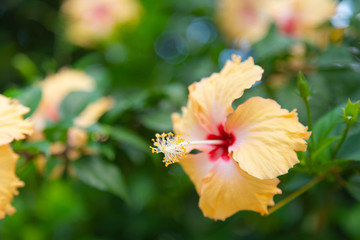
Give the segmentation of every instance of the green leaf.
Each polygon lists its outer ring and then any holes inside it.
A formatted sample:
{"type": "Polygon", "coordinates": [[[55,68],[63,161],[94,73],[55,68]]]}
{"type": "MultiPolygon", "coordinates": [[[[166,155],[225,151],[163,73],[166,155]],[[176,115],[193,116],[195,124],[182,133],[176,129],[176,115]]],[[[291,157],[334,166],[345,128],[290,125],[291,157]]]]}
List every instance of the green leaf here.
{"type": "Polygon", "coordinates": [[[93,141],[95,142],[92,142],[88,143],[88,147],[89,147],[94,151],[96,155],[101,155],[105,157],[107,159],[111,161],[114,161],[116,157],[116,154],[115,149],[113,145],[108,143],[93,141]]]}
{"type": "Polygon", "coordinates": [[[18,97],[18,100],[24,105],[30,108],[30,112],[26,115],[24,116],[25,118],[31,116],[38,106],[41,100],[42,96],[42,91],[40,87],[36,86],[32,86],[25,88],[23,94],[18,97]]]}
{"type": "Polygon", "coordinates": [[[353,58],[348,47],[344,45],[340,46],[330,46],[322,55],[321,54],[317,60],[317,65],[324,68],[337,66],[344,67],[342,66],[347,66],[351,63],[353,62],[353,58]]]}
{"type": "Polygon", "coordinates": [[[278,32],[276,27],[273,25],[270,30],[267,36],[262,40],[258,42],[253,45],[254,55],[255,59],[260,60],[261,60],[273,57],[283,53],[287,52],[288,50],[295,42],[294,40],[290,38],[285,36],[278,32]]]}
{"type": "Polygon", "coordinates": [[[360,204],[356,204],[352,205],[348,204],[343,204],[346,206],[336,206],[335,213],[336,218],[339,224],[346,235],[343,236],[348,236],[345,238],[352,239],[360,239],[360,230],[359,226],[360,212],[360,204]],[[341,210],[341,212],[338,211],[341,210]]]}
{"type": "Polygon", "coordinates": [[[40,87],[36,86],[30,86],[21,90],[7,91],[7,96],[9,97],[18,99],[21,104],[30,108],[30,112],[25,115],[24,117],[26,118],[32,115],[32,114],[36,109],[42,97],[42,92],[40,87]]]}
{"type": "Polygon", "coordinates": [[[42,153],[46,155],[46,156],[50,156],[50,147],[51,143],[49,141],[45,140],[44,141],[28,142],[14,142],[13,146],[15,151],[25,151],[28,153],[36,155],[40,153],[42,153]]]}
{"type": "Polygon", "coordinates": [[[135,133],[124,128],[118,128],[120,127],[115,128],[108,125],[101,125],[102,130],[105,134],[114,139],[121,142],[124,142],[131,145],[136,148],[141,150],[146,151],[149,149],[149,144],[143,139],[135,133]]]}
{"type": "Polygon", "coordinates": [[[163,132],[172,130],[172,126],[171,115],[173,111],[166,110],[162,110],[162,111],[153,112],[153,113],[146,115],[142,116],[140,119],[141,123],[147,127],[147,128],[158,131],[163,132]]]}
{"type": "Polygon", "coordinates": [[[59,111],[60,113],[61,119],[72,119],[76,117],[85,109],[88,104],[95,101],[100,97],[98,93],[96,92],[84,92],[78,91],[76,92],[72,92],[66,96],[62,103],[61,103],[59,111]]]}
{"type": "Polygon", "coordinates": [[[354,175],[350,178],[348,183],[346,187],[348,191],[354,198],[360,202],[360,174],[355,174],[357,175],[354,175]]]}
{"type": "Polygon", "coordinates": [[[103,117],[103,121],[107,123],[116,121],[119,117],[121,117],[124,112],[130,109],[135,110],[143,110],[146,102],[146,100],[149,96],[149,95],[148,91],[141,91],[125,96],[124,96],[120,98],[116,98],[116,105],[103,117]]]}
{"type": "Polygon", "coordinates": [[[344,122],[343,115],[342,105],[329,112],[324,116],[317,121],[313,129],[312,136],[313,134],[314,144],[313,148],[314,152],[313,158],[318,162],[324,162],[331,159],[331,148],[334,143],[341,138],[341,133],[339,130],[340,126],[341,128],[345,127],[345,124],[340,124],[344,122]]]}
{"type": "Polygon", "coordinates": [[[341,136],[335,136],[337,137],[332,137],[323,139],[317,146],[312,156],[315,159],[319,157],[321,158],[321,154],[326,150],[336,141],[341,139],[341,136]]]}
{"type": "Polygon", "coordinates": [[[84,69],[91,65],[92,65],[96,64],[100,62],[102,57],[101,56],[98,52],[91,51],[93,52],[90,53],[85,55],[77,60],[73,65],[74,68],[79,69],[84,69]]]}
{"type": "Polygon", "coordinates": [[[105,92],[111,88],[111,77],[106,67],[98,64],[93,64],[95,65],[91,65],[85,68],[86,73],[92,77],[96,83],[98,93],[99,92],[105,92]]]}
{"type": "Polygon", "coordinates": [[[60,141],[61,142],[65,143],[67,140],[67,136],[69,127],[73,126],[73,122],[69,120],[67,121],[53,122],[49,121],[47,122],[46,127],[43,131],[46,137],[46,139],[52,142],[60,141]]]}
{"type": "Polygon", "coordinates": [[[53,173],[58,171],[56,170],[63,169],[64,169],[64,160],[57,156],[51,155],[46,158],[46,163],[44,171],[43,175],[44,173],[45,178],[49,179],[53,178],[52,174],[55,174],[53,173]]]}
{"type": "Polygon", "coordinates": [[[128,202],[128,196],[123,176],[119,168],[115,165],[107,162],[97,157],[91,156],[93,157],[86,157],[73,162],[72,161],[72,165],[75,171],[76,176],[83,182],[93,187],[103,191],[107,191],[114,194],[118,196],[128,202]]]}
{"type": "Polygon", "coordinates": [[[17,54],[17,55],[13,57],[12,62],[13,67],[18,70],[25,79],[30,83],[32,83],[36,78],[39,74],[38,70],[35,64],[27,55],[23,54],[17,54]]]}
{"type": "Polygon", "coordinates": [[[338,155],[339,158],[349,160],[353,160],[360,161],[360,131],[357,131],[357,132],[351,135],[345,140],[340,149],[338,155]]]}
{"type": "Polygon", "coordinates": [[[313,137],[315,141],[315,144],[316,148],[323,144],[322,141],[327,141],[327,138],[332,135],[331,134],[334,129],[340,124],[343,122],[343,105],[337,107],[318,120],[315,125],[313,129],[313,137]]]}
{"type": "Polygon", "coordinates": [[[139,171],[138,171],[131,176],[129,180],[130,189],[131,205],[133,207],[139,210],[143,209],[145,207],[155,200],[158,194],[157,187],[153,177],[151,177],[151,174],[139,171]]]}

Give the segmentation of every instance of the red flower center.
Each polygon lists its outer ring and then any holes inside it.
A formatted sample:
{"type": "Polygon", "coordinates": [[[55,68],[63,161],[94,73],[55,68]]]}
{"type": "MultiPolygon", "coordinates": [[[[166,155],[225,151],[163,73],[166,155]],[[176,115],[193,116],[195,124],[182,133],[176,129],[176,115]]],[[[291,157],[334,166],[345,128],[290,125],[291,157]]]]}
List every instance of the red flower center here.
{"type": "Polygon", "coordinates": [[[93,13],[94,17],[99,19],[103,19],[107,17],[109,13],[109,9],[106,6],[100,5],[98,6],[97,6],[93,9],[93,13]]]}
{"type": "Polygon", "coordinates": [[[209,152],[209,156],[211,160],[211,161],[215,161],[221,157],[223,160],[227,161],[230,159],[229,154],[228,148],[234,143],[236,139],[234,135],[231,133],[227,133],[225,130],[223,125],[222,124],[217,126],[218,130],[218,135],[214,134],[210,134],[207,136],[207,140],[222,140],[223,142],[222,144],[218,145],[212,145],[213,149],[209,152]]]}
{"type": "Polygon", "coordinates": [[[296,35],[297,27],[297,20],[293,15],[291,18],[290,16],[287,20],[280,24],[280,28],[281,32],[282,32],[286,35],[290,36],[294,36],[296,35]]]}
{"type": "Polygon", "coordinates": [[[246,4],[245,2],[245,6],[241,7],[241,12],[240,16],[242,17],[242,22],[244,19],[246,24],[251,24],[255,22],[256,22],[257,17],[257,13],[255,8],[254,7],[251,3],[247,2],[246,4]]]}
{"type": "Polygon", "coordinates": [[[84,14],[85,21],[89,22],[89,24],[100,26],[106,25],[107,23],[111,22],[111,10],[108,5],[99,4],[101,5],[92,6],[94,7],[90,9],[90,11],[84,14]]]}

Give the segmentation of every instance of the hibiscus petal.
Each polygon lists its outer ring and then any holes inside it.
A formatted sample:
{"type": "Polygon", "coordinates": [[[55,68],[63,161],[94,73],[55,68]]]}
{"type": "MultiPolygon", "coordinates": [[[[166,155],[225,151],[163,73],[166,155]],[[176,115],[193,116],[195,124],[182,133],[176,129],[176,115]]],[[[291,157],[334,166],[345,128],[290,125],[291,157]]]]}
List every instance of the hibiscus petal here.
{"type": "Polygon", "coordinates": [[[13,198],[13,196],[18,194],[17,188],[24,186],[23,182],[19,180],[15,174],[16,163],[18,156],[16,155],[8,144],[0,146],[0,219],[4,218],[6,213],[10,215],[14,213],[15,209],[10,204],[13,198]]]}
{"type": "Polygon", "coordinates": [[[197,154],[190,154],[186,155],[183,159],[181,159],[180,163],[182,167],[191,180],[193,182],[198,193],[200,195],[201,191],[202,179],[208,174],[210,170],[213,166],[213,162],[209,159],[209,154],[207,153],[201,153],[197,154]]]}
{"type": "Polygon", "coordinates": [[[217,133],[217,126],[221,124],[226,120],[226,116],[233,111],[232,102],[243,95],[244,90],[249,88],[256,82],[260,80],[263,72],[261,67],[254,65],[253,59],[251,58],[241,63],[241,58],[234,55],[233,61],[227,61],[220,73],[214,73],[208,78],[204,78],[199,82],[192,84],[189,88],[189,100],[193,105],[194,114],[202,125],[211,133],[217,133]]]}
{"type": "Polygon", "coordinates": [[[236,140],[233,145],[229,147],[229,151],[232,155],[233,159],[239,163],[240,168],[244,170],[252,176],[262,179],[271,179],[283,174],[287,173],[289,168],[299,162],[295,151],[306,151],[307,146],[305,141],[310,137],[311,133],[298,121],[297,114],[295,110],[291,112],[285,109],[281,109],[280,105],[273,100],[254,97],[242,104],[229,116],[225,124],[226,131],[232,133],[236,136],[236,140]]]}
{"type": "Polygon", "coordinates": [[[24,139],[25,137],[33,132],[33,127],[32,123],[28,120],[23,120],[23,115],[29,112],[29,108],[25,107],[18,103],[18,101],[10,99],[0,95],[0,145],[8,144],[14,140],[24,139]]]}
{"type": "Polygon", "coordinates": [[[262,180],[251,176],[241,169],[233,160],[225,161],[220,159],[215,162],[213,167],[208,174],[202,181],[200,196],[199,205],[204,215],[215,220],[223,220],[241,210],[249,210],[258,212],[262,215],[268,213],[267,207],[274,205],[273,196],[281,193],[281,190],[276,187],[279,182],[278,178],[266,180],[262,180]]]}
{"type": "Polygon", "coordinates": [[[187,107],[183,107],[182,110],[182,117],[180,114],[176,113],[172,114],[173,127],[175,134],[181,136],[185,138],[189,141],[193,141],[206,139],[206,137],[209,133],[206,130],[197,119],[194,114],[192,103],[188,102],[187,107]]]}

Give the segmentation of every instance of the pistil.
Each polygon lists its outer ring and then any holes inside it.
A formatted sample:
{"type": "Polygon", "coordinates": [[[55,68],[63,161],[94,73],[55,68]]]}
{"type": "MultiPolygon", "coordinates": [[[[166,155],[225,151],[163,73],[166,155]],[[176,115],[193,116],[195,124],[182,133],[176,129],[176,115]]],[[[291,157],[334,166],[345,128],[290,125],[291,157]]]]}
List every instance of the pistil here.
{"type": "Polygon", "coordinates": [[[152,139],[154,147],[150,146],[152,153],[163,153],[164,157],[163,161],[166,167],[169,165],[180,161],[181,158],[184,158],[187,153],[188,153],[187,146],[202,145],[219,145],[223,144],[223,140],[210,140],[192,141],[188,141],[181,137],[177,136],[170,132],[170,133],[155,134],[156,139],[152,139]]]}

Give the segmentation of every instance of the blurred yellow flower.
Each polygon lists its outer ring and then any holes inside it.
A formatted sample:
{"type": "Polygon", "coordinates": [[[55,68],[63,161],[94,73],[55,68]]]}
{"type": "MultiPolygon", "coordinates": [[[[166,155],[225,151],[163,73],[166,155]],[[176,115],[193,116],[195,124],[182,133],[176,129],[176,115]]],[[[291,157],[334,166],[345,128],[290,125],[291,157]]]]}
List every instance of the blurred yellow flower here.
{"type": "Polygon", "coordinates": [[[321,37],[316,34],[316,29],[323,23],[329,20],[335,12],[336,5],[334,0],[253,0],[218,0],[217,14],[219,23],[219,28],[233,41],[237,41],[245,39],[252,43],[262,39],[267,33],[271,24],[275,23],[280,31],[285,34],[297,38],[303,38],[307,40],[321,37]],[[317,36],[312,36],[314,34],[317,36]]]}
{"type": "Polygon", "coordinates": [[[311,35],[316,33],[316,29],[323,23],[329,20],[334,15],[336,8],[336,2],[333,0],[315,0],[317,1],[309,0],[273,0],[268,2],[264,5],[268,11],[271,18],[282,32],[290,36],[307,39],[311,35]]]}
{"type": "Polygon", "coordinates": [[[264,6],[264,0],[218,0],[217,15],[220,30],[228,37],[230,41],[238,42],[244,39],[252,43],[257,41],[263,38],[266,34],[269,28],[269,20],[268,15],[264,6]]]}
{"type": "Polygon", "coordinates": [[[34,124],[36,130],[41,131],[45,127],[46,121],[51,121],[55,122],[59,120],[59,108],[61,103],[68,94],[73,91],[91,91],[95,88],[95,84],[93,79],[85,73],[79,70],[63,69],[57,73],[49,76],[43,81],[40,84],[42,92],[42,97],[40,102],[36,110],[33,114],[31,118],[34,124]]]}
{"type": "Polygon", "coordinates": [[[19,180],[15,174],[16,164],[18,157],[13,151],[9,144],[13,141],[23,139],[28,135],[33,133],[33,126],[31,122],[23,119],[23,115],[29,112],[29,109],[19,104],[16,100],[12,100],[1,95],[0,96],[0,219],[4,218],[6,214],[12,215],[16,210],[10,205],[14,195],[18,194],[17,188],[24,186],[23,182],[19,180]]]}
{"type": "MultiPolygon", "coordinates": [[[[64,69],[47,77],[44,81],[40,82],[40,86],[42,91],[42,97],[36,110],[31,117],[35,127],[35,134],[29,139],[33,141],[39,141],[44,139],[43,131],[46,126],[46,121],[58,122],[60,117],[59,108],[62,102],[68,94],[74,91],[83,91],[90,92],[95,90],[95,81],[88,75],[84,72],[79,70],[64,69]]],[[[109,97],[103,97],[90,104],[80,113],[78,117],[74,119],[74,126],[69,128],[67,132],[67,143],[57,142],[51,143],[50,152],[51,154],[61,156],[66,154],[69,159],[74,160],[78,159],[82,154],[90,152],[90,150],[85,148],[89,137],[87,131],[83,128],[87,128],[96,123],[100,117],[114,106],[114,99],[109,97]]],[[[42,173],[46,164],[46,159],[42,157],[38,157],[35,162],[39,172],[42,173]]],[[[54,175],[51,172],[51,176],[58,176],[65,168],[61,166],[56,169],[57,173],[54,175]]]]}
{"type": "Polygon", "coordinates": [[[310,135],[305,126],[298,122],[296,110],[290,112],[282,108],[273,100],[256,97],[250,98],[234,110],[232,106],[233,101],[242,96],[244,91],[261,79],[263,71],[261,67],[254,65],[252,57],[242,63],[240,57],[233,56],[233,61],[228,61],[220,73],[215,73],[199,82],[192,84],[189,88],[189,100],[186,107],[182,108],[182,116],[176,113],[172,116],[176,138],[171,134],[156,135],[153,151],[165,153],[165,164],[180,161],[183,168],[195,185],[197,191],[200,196],[199,205],[204,215],[210,218],[223,220],[240,210],[251,210],[264,214],[268,213],[267,207],[273,205],[273,196],[282,192],[276,187],[279,181],[276,177],[286,173],[295,164],[299,162],[295,151],[306,151],[306,140],[310,135]],[[199,154],[188,154],[193,149],[201,150],[199,154]]]}
{"type": "Polygon", "coordinates": [[[72,43],[84,47],[92,47],[97,42],[106,40],[110,38],[117,26],[131,22],[136,22],[140,16],[140,4],[135,0],[66,0],[63,4],[61,9],[63,13],[67,18],[68,24],[66,31],[67,36],[72,43]]]}

